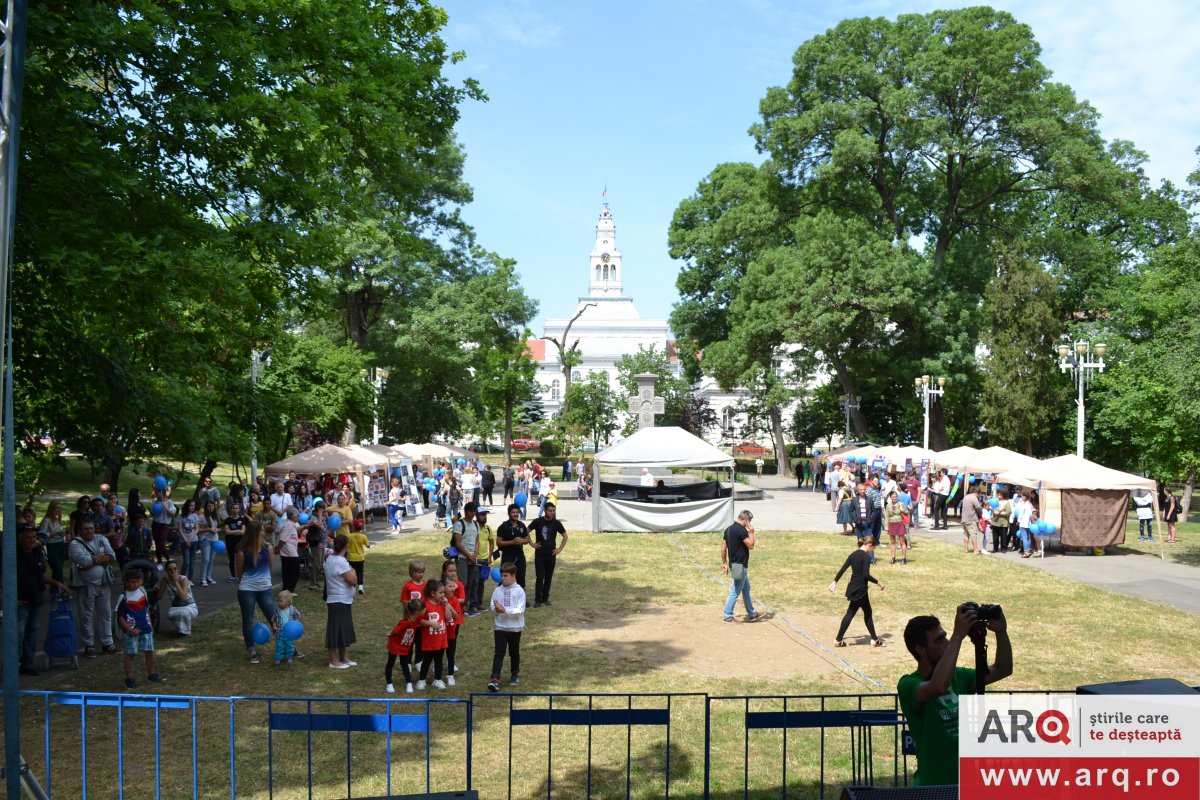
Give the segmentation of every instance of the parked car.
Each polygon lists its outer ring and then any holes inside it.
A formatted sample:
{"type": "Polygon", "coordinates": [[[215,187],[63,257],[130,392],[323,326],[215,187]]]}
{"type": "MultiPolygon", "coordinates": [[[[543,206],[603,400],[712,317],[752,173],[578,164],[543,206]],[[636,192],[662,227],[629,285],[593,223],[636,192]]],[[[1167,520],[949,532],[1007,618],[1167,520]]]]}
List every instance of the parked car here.
{"type": "Polygon", "coordinates": [[[534,439],[512,439],[512,450],[515,452],[538,452],[540,447],[540,440],[534,439]]]}
{"type": "Polygon", "coordinates": [[[733,454],[736,458],[738,456],[753,457],[764,457],[773,455],[773,450],[762,446],[752,441],[745,441],[733,447],[733,454]]]}

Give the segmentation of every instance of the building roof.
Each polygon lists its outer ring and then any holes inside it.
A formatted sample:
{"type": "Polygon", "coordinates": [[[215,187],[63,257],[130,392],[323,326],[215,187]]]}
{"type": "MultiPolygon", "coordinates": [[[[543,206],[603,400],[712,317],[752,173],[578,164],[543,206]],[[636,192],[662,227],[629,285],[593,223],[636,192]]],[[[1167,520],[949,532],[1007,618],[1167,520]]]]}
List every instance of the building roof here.
{"type": "Polygon", "coordinates": [[[527,339],[527,351],[533,360],[540,362],[546,361],[546,348],[547,342],[543,339],[531,339],[527,339]]]}

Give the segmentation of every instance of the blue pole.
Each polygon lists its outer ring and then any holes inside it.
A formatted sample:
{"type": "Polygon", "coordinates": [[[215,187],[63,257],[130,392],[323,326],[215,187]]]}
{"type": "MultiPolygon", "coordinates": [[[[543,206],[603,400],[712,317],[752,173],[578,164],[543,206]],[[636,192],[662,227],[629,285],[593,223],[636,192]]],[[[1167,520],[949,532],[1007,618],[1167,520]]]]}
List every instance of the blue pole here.
{"type": "Polygon", "coordinates": [[[27,0],[8,0],[4,30],[4,59],[2,123],[7,137],[0,176],[0,301],[0,336],[4,336],[3,357],[4,378],[3,419],[3,585],[2,606],[4,614],[4,709],[6,793],[9,800],[21,800],[20,776],[21,754],[19,724],[20,712],[19,657],[20,639],[17,622],[18,618],[15,519],[16,502],[14,442],[11,297],[12,281],[11,275],[19,152],[19,134],[26,33],[27,0]]]}

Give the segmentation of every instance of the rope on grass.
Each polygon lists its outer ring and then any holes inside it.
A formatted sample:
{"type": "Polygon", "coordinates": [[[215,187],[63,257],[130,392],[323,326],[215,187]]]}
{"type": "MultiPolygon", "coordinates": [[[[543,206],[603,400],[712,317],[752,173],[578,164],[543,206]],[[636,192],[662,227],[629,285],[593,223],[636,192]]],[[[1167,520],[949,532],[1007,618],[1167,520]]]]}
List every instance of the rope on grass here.
{"type": "MultiPolygon", "coordinates": [[[[759,602],[761,606],[783,622],[789,628],[801,636],[818,649],[840,664],[842,668],[850,673],[862,682],[870,684],[881,689],[886,689],[883,684],[867,675],[815,639],[805,631],[795,625],[782,614],[776,611],[769,605],[759,602]]],[[[727,590],[732,584],[727,582],[722,575],[718,575],[707,566],[692,556],[681,542],[677,540],[672,532],[668,532],[668,540],[677,547],[684,557],[716,583],[727,590]]]]}

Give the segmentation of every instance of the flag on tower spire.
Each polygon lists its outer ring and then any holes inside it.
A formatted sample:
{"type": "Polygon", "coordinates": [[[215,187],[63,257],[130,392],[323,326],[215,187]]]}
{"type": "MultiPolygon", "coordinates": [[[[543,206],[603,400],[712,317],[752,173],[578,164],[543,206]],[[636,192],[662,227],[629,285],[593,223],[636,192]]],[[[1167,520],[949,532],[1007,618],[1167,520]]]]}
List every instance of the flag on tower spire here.
{"type": "Polygon", "coordinates": [[[605,183],[602,193],[602,198],[606,197],[607,190],[607,186],[605,183]]]}

